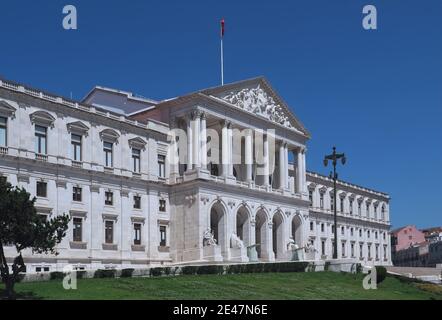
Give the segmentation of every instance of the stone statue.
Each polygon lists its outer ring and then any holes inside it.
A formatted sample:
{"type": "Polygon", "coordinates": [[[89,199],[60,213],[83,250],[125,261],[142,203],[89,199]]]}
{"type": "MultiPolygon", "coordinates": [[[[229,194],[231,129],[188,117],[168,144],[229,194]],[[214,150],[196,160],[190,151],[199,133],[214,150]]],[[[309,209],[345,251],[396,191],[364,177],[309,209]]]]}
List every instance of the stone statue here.
{"type": "Polygon", "coordinates": [[[244,246],[243,242],[234,232],[231,237],[231,248],[243,248],[244,246]]]}
{"type": "Polygon", "coordinates": [[[306,244],[305,249],[306,253],[314,253],[318,250],[315,249],[312,241],[310,241],[306,244]]]}
{"type": "Polygon", "coordinates": [[[295,242],[291,236],[287,244],[287,250],[289,251],[293,251],[295,250],[295,246],[296,246],[295,242]]]}
{"type": "Polygon", "coordinates": [[[224,100],[240,108],[262,116],[270,120],[290,128],[294,129],[293,125],[290,121],[284,109],[280,104],[276,103],[275,99],[270,95],[259,85],[254,88],[246,88],[236,92],[232,92],[221,98],[224,100]]]}
{"type": "Polygon", "coordinates": [[[217,242],[214,236],[214,232],[209,228],[205,230],[203,236],[203,246],[212,246],[217,245],[217,242]]]}

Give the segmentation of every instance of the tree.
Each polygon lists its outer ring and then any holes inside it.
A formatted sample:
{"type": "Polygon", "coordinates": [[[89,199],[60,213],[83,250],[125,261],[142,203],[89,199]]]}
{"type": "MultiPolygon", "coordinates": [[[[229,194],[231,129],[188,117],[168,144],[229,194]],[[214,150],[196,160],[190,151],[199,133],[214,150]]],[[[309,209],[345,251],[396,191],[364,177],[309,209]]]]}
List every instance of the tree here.
{"type": "Polygon", "coordinates": [[[18,279],[20,273],[27,271],[22,256],[22,251],[26,249],[31,249],[32,253],[43,254],[57,254],[55,247],[64,237],[68,228],[68,224],[70,219],[68,215],[60,215],[49,220],[38,214],[34,206],[36,199],[31,197],[29,193],[23,188],[13,187],[3,179],[0,180],[0,269],[2,282],[6,285],[4,293],[6,299],[15,299],[14,286],[18,279]],[[5,255],[4,246],[15,246],[16,250],[18,254],[13,261],[11,271],[8,265],[5,255]]]}

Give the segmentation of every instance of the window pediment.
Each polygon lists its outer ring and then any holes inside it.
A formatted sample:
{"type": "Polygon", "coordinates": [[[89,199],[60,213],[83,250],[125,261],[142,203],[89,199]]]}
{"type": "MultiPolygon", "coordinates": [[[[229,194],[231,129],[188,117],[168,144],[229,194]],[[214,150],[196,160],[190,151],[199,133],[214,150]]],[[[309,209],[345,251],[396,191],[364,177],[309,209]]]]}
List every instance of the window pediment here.
{"type": "Polygon", "coordinates": [[[145,140],[139,137],[136,137],[128,140],[128,142],[131,148],[141,149],[144,150],[147,143],[145,140]]]}
{"type": "Polygon", "coordinates": [[[67,124],[68,131],[69,133],[73,133],[81,135],[87,135],[89,128],[89,127],[84,124],[84,123],[80,121],[77,121],[67,124]]]}
{"type": "Polygon", "coordinates": [[[16,108],[15,108],[11,105],[5,101],[4,100],[0,100],[0,115],[7,117],[10,117],[15,115],[16,108]]]}
{"type": "Polygon", "coordinates": [[[53,127],[54,125],[55,119],[52,115],[47,112],[43,111],[36,111],[30,115],[31,123],[49,127],[53,127]]]}
{"type": "Polygon", "coordinates": [[[102,141],[108,141],[113,143],[118,141],[118,139],[120,136],[115,130],[109,129],[105,129],[100,132],[100,137],[102,141]]]}

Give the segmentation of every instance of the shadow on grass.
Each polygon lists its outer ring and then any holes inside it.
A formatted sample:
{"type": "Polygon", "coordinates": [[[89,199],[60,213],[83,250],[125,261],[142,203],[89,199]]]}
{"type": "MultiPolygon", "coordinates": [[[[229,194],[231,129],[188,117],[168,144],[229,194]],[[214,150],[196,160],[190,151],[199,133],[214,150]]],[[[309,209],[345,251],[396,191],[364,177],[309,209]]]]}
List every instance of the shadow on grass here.
{"type": "MultiPolygon", "coordinates": [[[[26,292],[24,292],[16,293],[15,298],[15,300],[43,300],[43,298],[36,295],[32,292],[28,291],[26,292]]],[[[4,290],[0,290],[0,297],[4,297],[4,290]]],[[[8,299],[2,298],[2,300],[6,300],[8,299]]]]}

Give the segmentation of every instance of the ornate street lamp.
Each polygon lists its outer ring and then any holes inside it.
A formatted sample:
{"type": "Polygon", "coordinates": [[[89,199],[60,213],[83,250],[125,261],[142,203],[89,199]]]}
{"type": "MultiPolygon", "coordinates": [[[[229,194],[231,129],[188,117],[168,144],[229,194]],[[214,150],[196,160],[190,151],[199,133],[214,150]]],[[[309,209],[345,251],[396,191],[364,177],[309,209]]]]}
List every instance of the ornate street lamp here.
{"type": "Polygon", "coordinates": [[[343,166],[346,162],[346,158],[344,153],[340,154],[336,153],[336,147],[333,147],[333,153],[325,156],[323,162],[325,167],[329,166],[328,165],[328,160],[332,161],[333,169],[333,175],[331,172],[329,177],[333,179],[334,191],[334,228],[334,247],[333,260],[338,258],[337,248],[338,250],[338,243],[337,212],[337,194],[336,185],[338,177],[336,170],[336,166],[339,159],[340,159],[343,166]]]}

